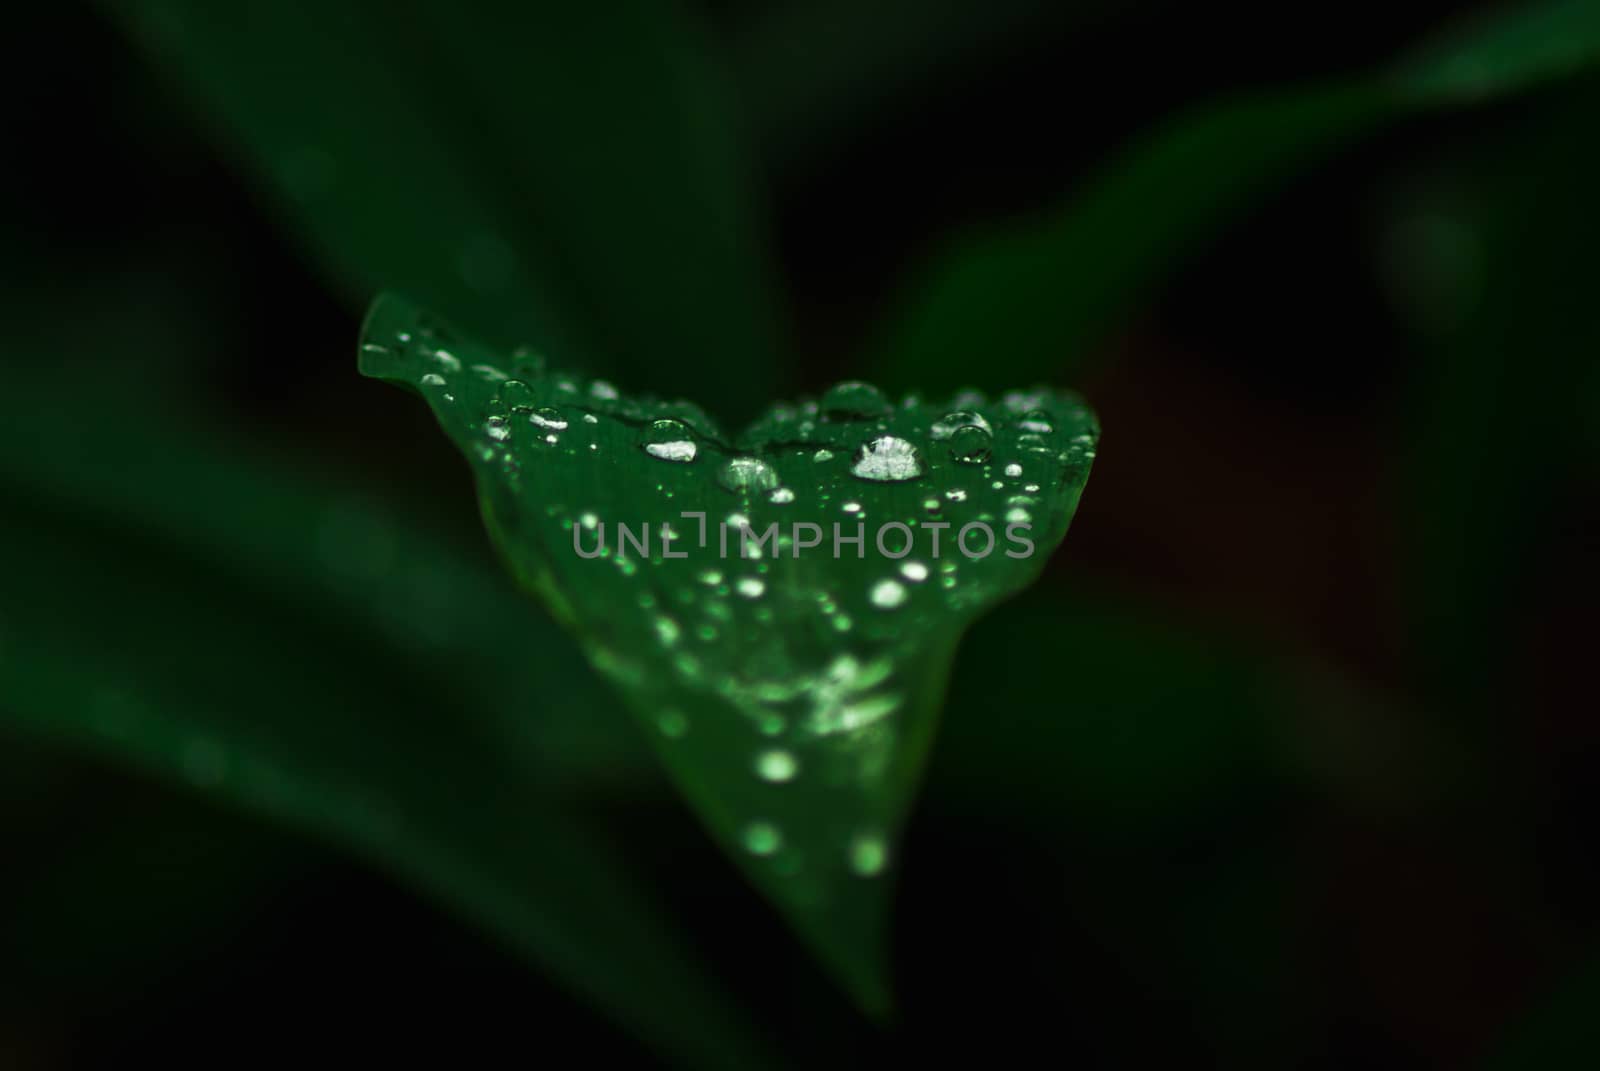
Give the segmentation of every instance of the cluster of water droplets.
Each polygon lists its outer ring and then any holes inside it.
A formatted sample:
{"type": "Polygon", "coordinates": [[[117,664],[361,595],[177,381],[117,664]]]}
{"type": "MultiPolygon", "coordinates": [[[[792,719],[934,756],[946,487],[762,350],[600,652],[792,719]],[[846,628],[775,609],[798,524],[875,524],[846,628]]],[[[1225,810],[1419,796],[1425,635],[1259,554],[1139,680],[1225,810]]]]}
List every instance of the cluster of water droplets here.
{"type": "MultiPolygon", "coordinates": [[[[1073,470],[1093,459],[1093,422],[1045,392],[1007,394],[994,404],[970,391],[933,413],[911,400],[897,407],[869,383],[842,382],[817,398],[773,406],[734,444],[691,404],[626,398],[612,384],[550,373],[533,351],[516,354],[509,370],[464,357],[469,348],[420,333],[375,343],[382,359],[404,352],[409,376],[472,455],[494,466],[512,492],[492,483],[485,491],[504,532],[547,534],[511,538],[512,554],[539,547],[521,566],[574,606],[601,669],[653,696],[655,726],[672,747],[694,748],[709,694],[750,725],[749,741],[737,764],[752,794],[739,840],[751,856],[802,870],[808,849],[783,817],[812,785],[869,785],[889,767],[908,686],[899,673],[922,632],[949,626],[951,612],[982,605],[1015,582],[984,580],[1005,566],[956,556],[950,541],[964,522],[1036,524],[1073,470]],[[896,523],[915,531],[920,521],[949,524],[942,557],[920,545],[885,558],[872,546],[834,558],[827,545],[801,553],[789,526],[796,520],[819,526],[896,523]],[[659,538],[641,553],[615,541],[599,556],[613,568],[598,569],[570,553],[573,537],[650,519],[688,554],[684,559],[659,538]],[[778,537],[747,546],[742,533],[775,523],[778,537]],[[733,530],[726,555],[714,555],[720,526],[733,530]],[[640,609],[638,625],[616,610],[630,601],[640,609]],[[565,463],[532,487],[528,475],[565,463]],[[708,533],[680,514],[701,511],[708,533]]],[[[883,830],[866,827],[831,849],[850,873],[870,878],[886,869],[889,849],[883,830]]]]}

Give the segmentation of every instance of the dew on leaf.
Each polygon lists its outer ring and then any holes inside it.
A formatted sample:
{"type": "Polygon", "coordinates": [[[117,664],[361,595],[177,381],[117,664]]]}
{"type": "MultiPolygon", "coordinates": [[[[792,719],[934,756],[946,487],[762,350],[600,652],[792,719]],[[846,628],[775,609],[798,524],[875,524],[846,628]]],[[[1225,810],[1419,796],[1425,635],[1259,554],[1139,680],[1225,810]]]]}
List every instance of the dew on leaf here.
{"type": "Polygon", "coordinates": [[[858,381],[846,381],[835,385],[824,393],[819,401],[820,411],[824,420],[835,422],[845,422],[871,420],[882,416],[890,410],[890,404],[881,391],[873,385],[858,381]]]}
{"type": "Polygon", "coordinates": [[[743,831],[742,838],[745,849],[755,856],[770,856],[777,852],[782,844],[782,835],[778,828],[770,822],[756,821],[748,824],[743,831]]]}
{"type": "Polygon", "coordinates": [[[762,780],[772,783],[784,783],[792,780],[798,772],[798,763],[793,754],[785,749],[772,749],[760,753],[756,760],[756,773],[762,780]]]}
{"type": "Polygon", "coordinates": [[[966,425],[955,430],[949,438],[949,452],[953,460],[965,464],[982,464],[991,457],[993,437],[989,431],[976,425],[966,425]]]}
{"type": "Polygon", "coordinates": [[[529,418],[530,422],[537,427],[551,431],[559,431],[568,428],[568,422],[558,409],[551,407],[541,407],[533,410],[529,418]]]}
{"type": "Polygon", "coordinates": [[[873,834],[862,834],[852,839],[848,851],[850,868],[852,872],[861,877],[873,877],[882,873],[888,861],[888,848],[883,837],[873,834]]]}
{"type": "Polygon", "coordinates": [[[891,578],[881,580],[874,584],[871,590],[870,597],[872,604],[881,609],[892,609],[901,605],[906,601],[907,593],[905,587],[897,581],[891,578]]]}
{"type": "Polygon", "coordinates": [[[923,473],[921,458],[915,446],[906,440],[885,434],[868,441],[859,448],[851,468],[852,474],[861,479],[879,482],[899,482],[919,478],[923,473]]]}
{"type": "Polygon", "coordinates": [[[641,445],[650,456],[666,461],[684,463],[693,462],[697,453],[697,446],[687,426],[680,421],[668,418],[656,420],[646,427],[641,437],[641,445]]]}
{"type": "Polygon", "coordinates": [[[1053,418],[1046,410],[1036,408],[1027,411],[1018,422],[1017,426],[1021,431],[1035,434],[1044,435],[1052,434],[1054,430],[1053,418]]]}
{"type": "Polygon", "coordinates": [[[744,491],[761,492],[773,490],[780,482],[776,472],[766,461],[752,457],[737,457],[728,460],[719,468],[717,476],[718,482],[724,489],[735,493],[744,491]]]}
{"type": "Polygon", "coordinates": [[[992,434],[992,428],[988,421],[980,413],[970,410],[958,410],[946,414],[930,426],[930,433],[933,439],[942,441],[954,437],[962,428],[973,427],[992,434]]]}

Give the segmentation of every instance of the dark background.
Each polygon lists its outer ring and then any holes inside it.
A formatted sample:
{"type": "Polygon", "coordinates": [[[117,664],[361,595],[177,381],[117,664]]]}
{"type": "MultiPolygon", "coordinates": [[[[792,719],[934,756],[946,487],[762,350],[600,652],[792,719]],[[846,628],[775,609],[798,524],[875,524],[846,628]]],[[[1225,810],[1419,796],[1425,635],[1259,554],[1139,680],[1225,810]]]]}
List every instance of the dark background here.
{"type": "MultiPolygon", "coordinates": [[[[1599,772],[1591,667],[1599,391],[1595,319],[1596,81],[1579,77],[1507,99],[1398,124],[1256,198],[1062,375],[1097,408],[1106,436],[1077,520],[1038,588],[977,626],[964,647],[934,768],[901,856],[894,943],[903,1019],[885,1033],[861,1023],[674,803],[650,796],[596,803],[757,1018],[804,1067],[1034,1051],[1033,1059],[1111,1067],[1150,1059],[1308,1066],[1463,1066],[1537,1044],[1577,1044],[1595,1025],[1599,875],[1590,816],[1599,772]],[[951,754],[994,756],[991,775],[1023,787],[999,802],[951,754]],[[994,711],[1022,707],[1023,759],[1014,717],[996,740],[994,711]]],[[[336,1052],[376,1059],[425,1051],[652,1061],[651,1053],[500,946],[384,875],[308,838],[18,733],[0,733],[0,1068],[42,1069],[336,1052]]],[[[1439,26],[1451,4],[1390,5],[1369,16],[1290,7],[1270,16],[1151,4],[896,10],[879,24],[845,4],[718,3],[703,9],[751,121],[800,363],[777,375],[787,390],[814,392],[840,377],[901,279],[955,229],[1044,211],[1120,144],[1175,111],[1221,95],[1372,70],[1439,26]],[[776,57],[812,39],[816,86],[805,100],[785,98],[776,57]]],[[[0,100],[6,130],[2,376],[42,368],[61,389],[139,381],[255,448],[422,508],[469,554],[488,558],[467,479],[420,409],[354,374],[360,302],[333,291],[199,116],[205,111],[93,6],[60,3],[13,17],[0,100]]],[[[29,525],[12,495],[0,524],[29,525]]]]}

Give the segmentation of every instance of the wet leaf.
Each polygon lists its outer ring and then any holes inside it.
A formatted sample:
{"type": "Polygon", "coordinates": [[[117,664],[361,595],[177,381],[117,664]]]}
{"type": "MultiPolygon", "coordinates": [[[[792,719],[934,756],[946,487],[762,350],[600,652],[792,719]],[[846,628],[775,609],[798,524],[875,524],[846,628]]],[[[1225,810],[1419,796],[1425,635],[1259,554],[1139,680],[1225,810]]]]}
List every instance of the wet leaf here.
{"type": "Polygon", "coordinates": [[[513,572],[575,630],[592,662],[617,685],[652,737],[666,765],[716,837],[868,1009],[888,1003],[881,947],[894,840],[929,744],[950,661],[962,631],[979,613],[1030,582],[1064,534],[1094,458],[1098,426],[1079,398],[1050,391],[1014,392],[994,402],[973,394],[938,405],[891,401],[866,383],[841,383],[816,400],[775,406],[735,440],[690,403],[629,398],[604,381],[584,382],[549,368],[538,357],[504,358],[396,299],[388,298],[370,314],[360,356],[365,373],[417,389],[473,467],[488,527],[513,572]]]}

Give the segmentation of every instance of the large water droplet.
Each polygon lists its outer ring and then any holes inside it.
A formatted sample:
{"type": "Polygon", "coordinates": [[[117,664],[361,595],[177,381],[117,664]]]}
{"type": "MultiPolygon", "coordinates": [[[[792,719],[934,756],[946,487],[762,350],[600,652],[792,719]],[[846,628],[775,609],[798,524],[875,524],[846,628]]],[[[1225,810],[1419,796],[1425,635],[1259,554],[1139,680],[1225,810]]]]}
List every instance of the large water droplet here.
{"type": "Polygon", "coordinates": [[[993,439],[992,434],[984,428],[974,425],[967,425],[955,430],[949,440],[950,455],[955,461],[965,464],[982,464],[991,457],[993,439]]]}
{"type": "Polygon", "coordinates": [[[967,427],[975,427],[987,432],[993,432],[990,424],[980,413],[970,410],[956,410],[943,416],[930,427],[930,434],[936,440],[943,440],[951,438],[961,429],[967,427]]]}
{"type": "Polygon", "coordinates": [[[846,381],[836,385],[824,393],[820,400],[821,413],[824,419],[835,422],[869,420],[883,416],[890,408],[889,402],[877,387],[859,381],[846,381]]]}
{"type": "Polygon", "coordinates": [[[776,471],[766,461],[752,457],[740,457],[730,459],[722,465],[718,472],[717,478],[720,485],[727,490],[735,493],[744,491],[759,492],[772,490],[780,484],[776,471]]]}
{"type": "Polygon", "coordinates": [[[693,461],[697,453],[697,446],[688,427],[678,420],[670,419],[661,419],[653,422],[645,428],[641,436],[641,445],[648,454],[662,460],[684,463],[693,461]]]}
{"type": "Polygon", "coordinates": [[[897,482],[919,478],[923,473],[920,455],[915,446],[903,439],[885,435],[864,443],[857,453],[850,472],[858,478],[881,482],[897,482]]]}

